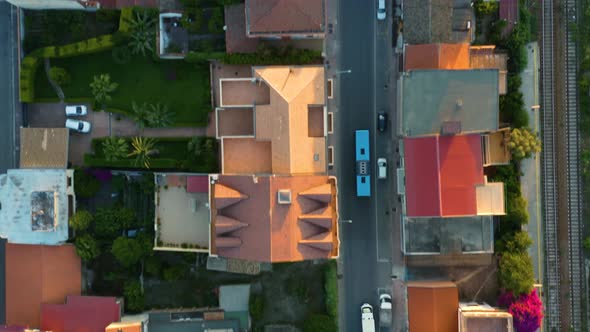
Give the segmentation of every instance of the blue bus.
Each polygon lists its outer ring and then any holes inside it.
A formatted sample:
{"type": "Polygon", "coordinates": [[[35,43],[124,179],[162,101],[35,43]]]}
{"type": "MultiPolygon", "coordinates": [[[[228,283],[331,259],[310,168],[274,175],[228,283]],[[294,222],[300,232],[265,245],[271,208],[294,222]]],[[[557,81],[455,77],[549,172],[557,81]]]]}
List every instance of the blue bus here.
{"type": "Polygon", "coordinates": [[[356,168],[357,196],[362,197],[369,197],[371,192],[370,179],[370,160],[369,137],[369,130],[357,130],[355,134],[356,156],[356,168]]]}

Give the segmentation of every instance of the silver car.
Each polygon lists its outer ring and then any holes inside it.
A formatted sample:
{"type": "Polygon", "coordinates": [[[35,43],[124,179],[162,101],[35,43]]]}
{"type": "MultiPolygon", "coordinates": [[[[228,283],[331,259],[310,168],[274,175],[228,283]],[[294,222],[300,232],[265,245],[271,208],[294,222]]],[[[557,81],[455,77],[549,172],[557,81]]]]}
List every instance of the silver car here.
{"type": "Polygon", "coordinates": [[[87,114],[87,109],[86,105],[67,105],[65,109],[66,116],[83,116],[87,114]]]}
{"type": "Polygon", "coordinates": [[[80,120],[70,119],[66,119],[65,127],[72,130],[83,133],[89,133],[91,129],[91,125],[89,122],[80,120]]]}

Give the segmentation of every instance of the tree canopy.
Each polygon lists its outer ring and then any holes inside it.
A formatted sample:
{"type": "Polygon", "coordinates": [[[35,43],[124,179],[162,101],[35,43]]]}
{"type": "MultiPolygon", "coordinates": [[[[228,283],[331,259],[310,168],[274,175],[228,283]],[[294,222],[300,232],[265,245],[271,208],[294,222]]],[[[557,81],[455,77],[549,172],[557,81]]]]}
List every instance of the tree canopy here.
{"type": "Polygon", "coordinates": [[[527,294],[532,290],[534,282],[534,275],[532,261],[531,257],[526,252],[522,253],[517,253],[505,252],[500,259],[498,277],[501,286],[515,294],[527,294]]]}
{"type": "Polygon", "coordinates": [[[532,153],[536,153],[541,151],[541,142],[538,136],[532,132],[531,128],[516,128],[511,131],[509,140],[508,145],[511,151],[513,158],[519,160],[524,159],[530,157],[532,153]]]}
{"type": "Polygon", "coordinates": [[[113,243],[111,252],[115,257],[119,263],[126,267],[130,267],[139,262],[140,259],[142,258],[143,252],[141,243],[135,239],[125,237],[121,236],[116,239],[113,243]]]}
{"type": "Polygon", "coordinates": [[[84,234],[77,237],[75,241],[76,252],[81,259],[86,262],[90,261],[95,258],[100,254],[100,250],[98,244],[95,239],[88,234],[84,234]]]}
{"type": "Polygon", "coordinates": [[[72,228],[77,231],[81,231],[85,230],[89,227],[93,220],[93,218],[92,214],[88,211],[83,209],[78,209],[72,216],[69,220],[69,223],[72,228]]]}

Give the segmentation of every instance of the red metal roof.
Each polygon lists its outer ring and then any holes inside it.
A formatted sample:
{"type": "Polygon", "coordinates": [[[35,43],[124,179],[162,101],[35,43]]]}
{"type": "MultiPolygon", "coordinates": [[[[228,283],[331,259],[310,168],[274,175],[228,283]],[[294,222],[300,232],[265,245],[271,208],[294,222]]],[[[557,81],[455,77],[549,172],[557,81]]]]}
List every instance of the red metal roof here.
{"type": "Polygon", "coordinates": [[[187,176],[187,192],[192,193],[209,193],[209,183],[207,174],[202,176],[187,176]]]}
{"type": "Polygon", "coordinates": [[[41,307],[41,329],[56,332],[104,332],[106,327],[111,323],[120,320],[120,306],[114,297],[78,296],[68,296],[65,304],[43,304],[41,307]]]}
{"type": "Polygon", "coordinates": [[[451,216],[464,216],[477,215],[476,192],[476,185],[484,183],[483,166],[481,148],[481,136],[477,134],[468,135],[441,136],[410,138],[404,139],[406,183],[407,216],[414,217],[451,216]]]}

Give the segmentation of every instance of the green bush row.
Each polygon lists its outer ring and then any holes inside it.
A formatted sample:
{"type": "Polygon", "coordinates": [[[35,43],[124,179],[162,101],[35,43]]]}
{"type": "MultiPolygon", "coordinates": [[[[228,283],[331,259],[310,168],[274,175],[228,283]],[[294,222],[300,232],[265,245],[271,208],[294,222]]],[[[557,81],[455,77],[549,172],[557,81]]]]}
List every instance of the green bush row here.
{"type": "MultiPolygon", "coordinates": [[[[120,168],[143,168],[140,166],[136,165],[134,159],[126,159],[122,160],[108,161],[104,158],[95,157],[94,155],[88,153],[84,155],[84,164],[89,167],[93,167],[120,168]]],[[[152,158],[150,162],[151,166],[151,169],[173,169],[177,168],[178,161],[171,159],[152,158]]]]}
{"type": "Polygon", "coordinates": [[[131,29],[130,24],[133,18],[134,8],[132,7],[128,7],[121,9],[121,12],[119,24],[119,31],[124,32],[130,32],[131,29]]]}
{"type": "Polygon", "coordinates": [[[22,60],[19,81],[19,86],[20,98],[21,102],[33,102],[35,95],[35,80],[36,72],[41,62],[39,58],[32,56],[27,56],[22,60]]]}
{"type": "Polygon", "coordinates": [[[331,261],[326,267],[324,274],[325,301],[326,309],[327,313],[333,318],[337,325],[338,319],[338,293],[337,274],[337,270],[336,261],[331,261]]]}
{"type": "Polygon", "coordinates": [[[192,63],[196,63],[205,62],[211,60],[218,60],[224,64],[239,65],[277,65],[300,64],[317,64],[322,63],[322,59],[321,52],[319,51],[300,49],[295,49],[284,56],[276,53],[264,53],[260,52],[256,53],[233,53],[229,54],[222,52],[198,52],[190,51],[185,57],[185,61],[192,63]]]}
{"type": "Polygon", "coordinates": [[[28,55],[43,58],[63,58],[105,51],[115,46],[112,35],[103,35],[98,37],[92,38],[78,42],[61,46],[50,46],[35,50],[28,55]]]}

